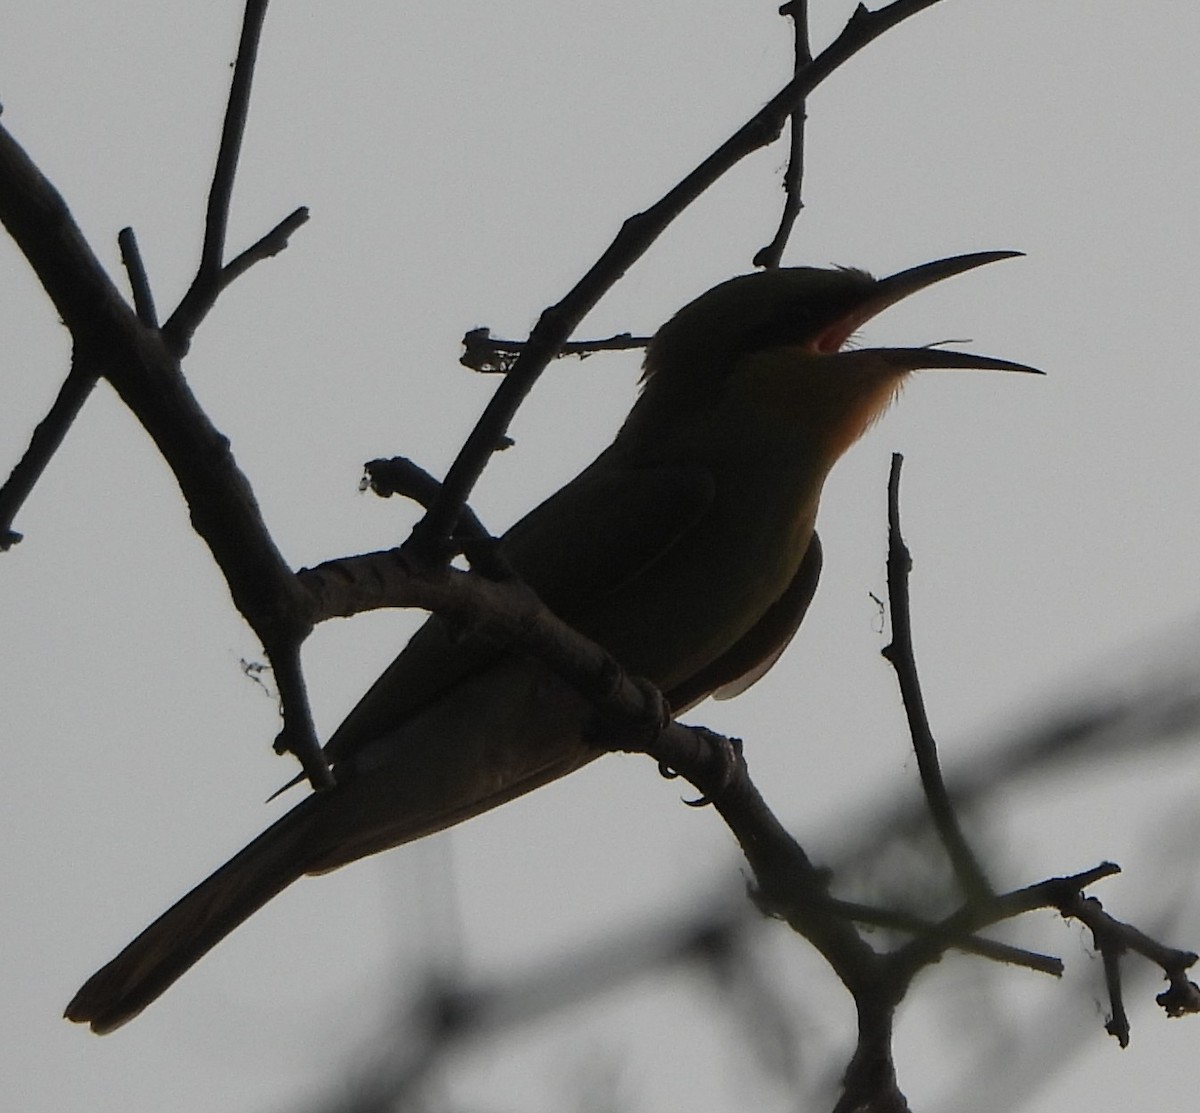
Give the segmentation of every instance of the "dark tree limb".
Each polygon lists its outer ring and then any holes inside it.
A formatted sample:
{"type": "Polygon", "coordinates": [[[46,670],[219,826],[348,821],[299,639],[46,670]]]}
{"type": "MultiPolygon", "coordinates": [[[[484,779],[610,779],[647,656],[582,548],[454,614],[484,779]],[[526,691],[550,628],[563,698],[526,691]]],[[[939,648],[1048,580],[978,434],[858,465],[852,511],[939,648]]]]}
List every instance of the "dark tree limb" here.
{"type": "Polygon", "coordinates": [[[132,237],[126,236],[122,245],[139,309],[135,315],[111,282],[72,217],[62,196],[0,125],[0,220],[27,258],[75,341],[73,369],[50,415],[35,432],[33,444],[0,494],[0,543],[18,537],[11,529],[12,517],[65,434],[98,376],[106,377],[146,429],[176,477],[189,508],[193,526],[208,545],[228,584],[235,604],[261,640],[266,653],[279,670],[285,725],[280,743],[297,754],[316,788],[332,782],[317,742],[299,666],[299,646],[311,629],[308,602],[266,528],[249,483],[234,461],[227,439],[214,427],[188,387],[178,362],[195,328],[227,283],[258,259],[277,252],[307,215],[299,209],[226,267],[221,267],[229,205],[245,121],[266,0],[248,0],[209,204],[201,263],[192,287],[161,332],[145,323],[153,305],[132,237]]]}
{"type": "MultiPolygon", "coordinates": [[[[248,482],[234,463],[228,444],[196,403],[177,364],[195,329],[228,282],[256,260],[279,250],[307,215],[298,209],[229,265],[222,264],[230,204],[267,0],[248,0],[209,201],[201,260],[191,287],[159,333],[144,327],[150,304],[148,284],[136,294],[143,319],[132,314],[99,265],[60,196],[6,132],[0,133],[0,216],[46,288],[75,340],[77,364],[109,379],[155,441],[179,481],[194,523],[226,576],[235,603],[257,633],[270,660],[283,662],[283,673],[289,676],[319,607],[289,571],[266,530],[248,482]]],[[[777,135],[792,108],[817,84],[879,34],[937,0],[898,0],[876,13],[859,8],[836,40],[743,128],[652,208],[629,219],[613,244],[563,301],[543,314],[528,343],[460,453],[437,499],[410,539],[407,553],[426,560],[446,560],[454,529],[475,480],[504,434],[509,420],[547,362],[594,303],[678,214],[733,164],[777,135]]],[[[297,752],[316,785],[328,783],[298,673],[279,687],[300,703],[285,707],[285,729],[279,744],[297,752]]],[[[78,377],[57,413],[78,412],[88,380],[78,377]]],[[[38,469],[28,468],[10,488],[17,505],[38,469]]]]}
{"type": "MultiPolygon", "coordinates": [[[[598,737],[606,748],[643,753],[688,779],[713,805],[736,838],[755,876],[753,900],[764,913],[785,921],[821,953],[856,1000],[860,1034],[837,1109],[905,1109],[890,1044],[895,1012],[917,974],[953,948],[1055,976],[1062,973],[1061,960],[983,938],[980,931],[1035,909],[1054,908],[1091,926],[1103,954],[1121,948],[1137,949],[1162,965],[1172,985],[1159,1001],[1170,1012],[1196,1011],[1200,995],[1183,974],[1196,956],[1166,948],[1133,929],[1103,918],[1097,901],[1081,896],[1085,888],[1119,871],[1110,862],[1076,875],[1050,879],[1006,894],[974,893],[958,911],[931,923],[902,912],[842,902],[830,894],[831,874],[817,866],[772,812],[751,779],[739,742],[671,720],[655,727],[661,697],[644,683],[627,676],[604,651],[558,620],[518,581],[493,583],[470,573],[411,565],[401,549],[328,563],[300,574],[324,615],[388,605],[419,605],[546,662],[594,703],[606,729],[598,737]],[[891,952],[877,953],[854,925],[881,925],[913,936],[891,952]]],[[[436,481],[422,472],[402,483],[421,502],[436,496],[436,481]]],[[[894,526],[897,512],[894,469],[890,513],[894,526]]]]}
{"type": "MultiPolygon", "coordinates": [[[[14,519],[57,451],[98,381],[96,373],[88,363],[79,359],[77,348],[68,374],[45,418],[36,426],[28,447],[0,491],[0,551],[6,550],[21,540],[21,535],[12,529],[14,519]]],[[[125,228],[118,235],[119,248],[129,278],[138,317],[147,327],[157,328],[157,320],[153,297],[133,229],[125,228]]]]}
{"type": "Polygon", "coordinates": [[[608,248],[562,300],[543,311],[530,335],[526,347],[500,385],[445,476],[442,497],[415,528],[406,546],[418,561],[438,560],[457,519],[496,446],[503,441],[513,416],[551,360],[598,301],[651,246],[676,217],[743,158],[776,139],[789,116],[818,85],[867,45],[892,27],[938,2],[934,0],[896,0],[873,13],[860,4],[838,37],[744,125],[651,207],[628,218],[608,248]]]}
{"type": "MultiPolygon", "coordinates": [[[[76,299],[76,314],[67,316],[60,303],[77,265],[91,269],[99,266],[72,219],[63,199],[5,132],[5,150],[0,158],[0,204],[14,219],[35,220],[35,212],[63,224],[68,238],[54,288],[46,287],[76,340],[72,369],[47,417],[38,426],[28,449],[0,492],[0,552],[22,538],[12,527],[15,516],[64,439],[95,384],[98,369],[81,370],[81,351],[89,350],[70,323],[89,311],[76,299]],[[23,218],[16,215],[21,201],[28,202],[23,218]]],[[[251,83],[267,0],[248,0],[209,202],[201,264],[190,289],[161,332],[176,356],[186,353],[193,332],[225,287],[257,261],[278,253],[286,246],[288,236],[308,218],[307,209],[298,208],[247,250],[226,265],[221,265],[231,197],[248,109],[251,83]]],[[[117,236],[139,319],[147,328],[158,332],[158,323],[152,292],[132,228],[126,228],[117,236]]],[[[52,260],[41,258],[41,266],[26,254],[45,286],[52,260]]],[[[105,278],[100,306],[115,294],[105,278]]],[[[97,294],[96,283],[81,275],[81,287],[97,294]]],[[[23,251],[30,242],[8,226],[23,251]]]]}
{"type": "MultiPolygon", "coordinates": [[[[209,548],[226,578],[234,603],[253,628],[270,659],[293,652],[311,628],[307,599],[267,530],[249,482],[235,462],[227,439],[216,429],[191,392],[177,360],[157,332],[147,329],[115,288],[74,221],[62,197],[7,132],[0,125],[0,219],[29,262],[74,340],[73,388],[59,396],[61,405],[77,410],[94,376],[106,377],[149,434],[175,476],[189,508],[192,524],[209,548]]],[[[320,751],[302,753],[306,769],[321,769],[320,751]]],[[[60,422],[53,431],[60,440],[68,422],[60,422]]],[[[292,719],[306,716],[307,707],[292,710],[292,719]]],[[[311,731],[298,734],[300,751],[311,731]]]]}

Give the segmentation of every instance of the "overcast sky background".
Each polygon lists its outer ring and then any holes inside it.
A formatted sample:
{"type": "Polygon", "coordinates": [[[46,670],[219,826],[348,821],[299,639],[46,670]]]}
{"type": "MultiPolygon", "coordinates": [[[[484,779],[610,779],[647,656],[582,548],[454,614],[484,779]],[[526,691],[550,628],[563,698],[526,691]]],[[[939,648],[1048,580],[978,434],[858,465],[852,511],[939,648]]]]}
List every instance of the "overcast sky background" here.
{"type": "MultiPolygon", "coordinates": [[[[806,205],[785,263],[860,265],[879,275],[960,251],[1017,248],[1029,253],[930,290],[867,326],[863,343],[907,345],[970,337],[972,350],[1039,365],[1048,377],[925,374],[832,475],[822,512],[826,573],[802,634],[770,676],[737,702],[699,707],[690,718],[743,736],[761,788],[815,856],[829,859],[863,819],[919,790],[872,592],[883,595],[888,455],[906,453],[902,514],[917,564],[913,586],[919,661],[947,766],[963,767],[1057,708],[1194,661],[1200,415],[1195,50],[1200,14],[1191,4],[945,0],[869,47],[811,98],[806,205]]],[[[13,1110],[260,1112],[319,1102],[390,1007],[382,992],[415,987],[431,953],[477,977],[513,974],[739,890],[741,863],[715,814],[687,809],[646,760],[616,756],[448,835],[291,888],[225,943],[133,1025],[103,1041],[58,1019],[79,982],[287,805],[260,803],[293,769],[270,752],[276,708],[238,665],[258,655],[148,438],[102,386],[16,524],[27,540],[0,560],[6,650],[0,662],[6,761],[0,825],[0,1075],[13,1110]]],[[[364,459],[403,452],[440,474],[495,385],[456,366],[461,333],[475,325],[518,336],[588,268],[628,215],[654,201],[787,80],[790,32],[771,3],[617,0],[601,6],[277,4],[269,14],[229,236],[236,252],[301,203],[314,216],[285,253],[238,280],[200,330],[187,366],[194,387],[250,476],[283,553],[298,566],[396,543],[414,514],[355,491],[364,459]]],[[[135,226],[164,316],[190,281],[240,17],[239,3],[8,3],[0,43],[3,120],[62,193],[103,261],[117,274],[116,231],[135,226]]],[[[1198,1020],[1168,1022],[1153,1004],[1154,980],[1129,990],[1134,1045],[1123,1053],[1104,1033],[1100,973],[1081,931],[1044,914],[1020,937],[1066,958],[1069,985],[951,960],[926,977],[901,1027],[901,1086],[925,1113],[961,1079],[1001,1065],[1024,1110],[1194,1109],[1198,1020]],[[1036,1016],[1076,1055],[1049,1082],[1016,1048],[1036,1016]],[[975,1023],[1000,1016],[1013,1044],[991,1043],[975,1023]]],[[[746,1051],[710,986],[675,974],[455,1060],[443,1086],[450,1107],[494,1111],[580,1108],[581,1091],[624,1109],[741,1109],[746,1051]]],[[[1148,927],[1172,916],[1167,942],[1198,946],[1195,745],[1009,790],[980,817],[1006,887],[1116,859],[1127,872],[1096,891],[1114,913],[1148,927]]],[[[582,335],[651,331],[695,294],[749,265],[777,223],[783,148],[751,157],[678,222],[588,319],[582,335]]],[[[607,442],[635,397],[638,359],[624,355],[557,364],[534,394],[472,503],[499,530],[572,475],[607,442]]],[[[0,338],[5,378],[0,464],[12,466],[67,369],[68,338],[23,260],[7,240],[0,248],[0,338]]],[[[399,645],[413,618],[378,614],[323,627],[305,653],[320,729],[329,732],[399,645]]],[[[799,1050],[809,1071],[842,1064],[851,1015],[801,941],[765,927],[763,967],[804,1016],[799,1050]]],[[[814,45],[827,43],[855,5],[813,0],[814,45]]],[[[755,1090],[759,1108],[790,1109],[786,1092],[755,1090]]]]}

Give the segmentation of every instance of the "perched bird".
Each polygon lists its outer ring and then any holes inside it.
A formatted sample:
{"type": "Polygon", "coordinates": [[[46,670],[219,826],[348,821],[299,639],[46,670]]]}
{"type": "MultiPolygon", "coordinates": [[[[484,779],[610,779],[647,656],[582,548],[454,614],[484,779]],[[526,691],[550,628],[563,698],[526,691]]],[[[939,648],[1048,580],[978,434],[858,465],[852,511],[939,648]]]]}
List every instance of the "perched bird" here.
{"type": "MultiPolygon", "coordinates": [[[[778,658],[804,616],[820,574],[821,552],[814,526],[824,479],[835,461],[884,411],[909,373],[922,367],[1033,371],[1013,362],[934,348],[842,349],[854,331],[881,310],[936,281],[1019,253],[986,252],[939,260],[878,281],[858,269],[781,268],[734,278],[697,297],[659,330],[647,349],[643,391],[614,441],[587,469],[517,523],[502,539],[503,552],[520,575],[557,615],[608,650],[626,670],[656,683],[676,714],[711,694],[734,695],[758,679],[778,658]]],[[[591,707],[547,666],[475,634],[460,635],[435,616],[427,621],[334,733],[326,748],[338,785],[308,797],[162,915],[78,991],[64,1015],[106,1033],[134,1017],[234,928],[292,882],[451,826],[575,770],[599,754],[585,736],[591,707]]]]}

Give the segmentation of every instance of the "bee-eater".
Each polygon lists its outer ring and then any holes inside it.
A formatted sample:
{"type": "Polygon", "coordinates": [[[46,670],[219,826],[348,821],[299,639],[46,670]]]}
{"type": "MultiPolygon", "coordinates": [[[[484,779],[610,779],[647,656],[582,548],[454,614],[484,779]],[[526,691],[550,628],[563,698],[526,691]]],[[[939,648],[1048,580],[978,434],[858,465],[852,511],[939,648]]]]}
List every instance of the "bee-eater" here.
{"type": "MultiPolygon", "coordinates": [[[[711,694],[730,695],[747,688],[777,660],[804,616],[817,582],[822,557],[814,526],[824,479],[835,461],[884,411],[909,373],[922,368],[1032,369],[1009,361],[933,348],[842,349],[856,329],[887,306],[941,279],[1019,253],[985,252],[940,260],[878,280],[857,269],[780,268],[733,278],[700,295],[661,327],[648,346],[642,392],[612,444],[583,472],[512,527],[500,542],[511,565],[557,615],[610,652],[628,673],[653,681],[676,714],[711,694]]],[[[154,922],[78,991],[65,1014],[103,1034],[131,1019],[248,916],[302,875],[323,872],[461,822],[580,767],[600,753],[587,734],[590,705],[547,666],[476,634],[461,634],[433,615],[334,732],[326,749],[337,787],[310,795],[154,922]]]]}

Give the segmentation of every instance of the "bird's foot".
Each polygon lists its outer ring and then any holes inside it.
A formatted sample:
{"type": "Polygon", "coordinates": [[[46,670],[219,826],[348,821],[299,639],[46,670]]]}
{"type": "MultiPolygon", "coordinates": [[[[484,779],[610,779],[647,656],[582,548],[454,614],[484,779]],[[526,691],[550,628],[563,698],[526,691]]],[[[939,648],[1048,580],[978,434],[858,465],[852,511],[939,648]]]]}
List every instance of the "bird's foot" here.
{"type": "Polygon", "coordinates": [[[662,732],[672,721],[671,709],[661,691],[646,678],[626,675],[613,660],[613,675],[607,678],[606,688],[609,698],[599,706],[585,732],[586,740],[603,749],[642,753],[651,753],[662,732]],[[636,689],[637,697],[619,698],[622,690],[631,686],[636,689]]]}
{"type": "MultiPolygon", "coordinates": [[[[713,787],[698,798],[683,800],[687,806],[699,808],[710,805],[723,794],[737,778],[742,759],[740,739],[735,739],[713,732],[701,727],[689,728],[708,745],[711,760],[715,761],[717,767],[713,787]]],[[[659,767],[661,775],[673,777],[680,775],[660,761],[659,767]]]]}

